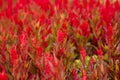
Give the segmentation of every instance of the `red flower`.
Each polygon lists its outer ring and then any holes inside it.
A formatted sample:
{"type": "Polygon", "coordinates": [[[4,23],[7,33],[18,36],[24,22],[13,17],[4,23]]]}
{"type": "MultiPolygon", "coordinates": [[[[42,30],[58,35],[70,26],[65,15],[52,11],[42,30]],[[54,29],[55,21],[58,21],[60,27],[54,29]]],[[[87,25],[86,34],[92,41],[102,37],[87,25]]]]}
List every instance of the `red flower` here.
{"type": "Polygon", "coordinates": [[[92,65],[94,65],[95,61],[93,57],[90,59],[91,66],[92,65]]]}
{"type": "Polygon", "coordinates": [[[52,60],[53,62],[53,56],[47,52],[45,56],[45,67],[44,72],[45,78],[43,75],[43,79],[48,79],[49,80],[49,79],[52,75],[53,71],[51,71],[54,69],[53,65],[52,60]],[[52,69],[52,68],[53,68],[53,69],[52,69]]]}
{"type": "Polygon", "coordinates": [[[3,0],[0,0],[0,6],[1,8],[3,4],[3,0]]]}
{"type": "Polygon", "coordinates": [[[9,6],[6,10],[6,16],[11,19],[12,15],[12,8],[9,8],[9,6]]]}
{"type": "Polygon", "coordinates": [[[80,51],[81,54],[84,59],[85,59],[86,55],[86,50],[83,48],[81,48],[80,51]]]}
{"type": "Polygon", "coordinates": [[[45,73],[46,77],[50,77],[52,74],[51,65],[50,67],[50,62],[48,60],[45,65],[45,73]]]}
{"type": "Polygon", "coordinates": [[[0,18],[4,17],[5,15],[5,11],[1,11],[0,14],[0,18]]]}
{"type": "Polygon", "coordinates": [[[43,13],[40,18],[39,21],[40,21],[40,25],[42,25],[46,23],[46,17],[45,13],[43,13]]]}
{"type": "Polygon", "coordinates": [[[87,80],[87,75],[85,70],[83,70],[82,75],[82,80],[87,80]]]}
{"type": "Polygon", "coordinates": [[[68,4],[68,0],[55,0],[55,3],[58,8],[58,9],[62,10],[60,9],[65,9],[66,10],[68,5],[66,4],[68,4]]]}
{"type": "Polygon", "coordinates": [[[114,4],[115,6],[115,10],[116,10],[120,11],[120,4],[118,0],[116,0],[114,4]]]}
{"type": "Polygon", "coordinates": [[[73,69],[72,74],[72,80],[79,80],[79,79],[76,69],[73,69]]]}
{"type": "Polygon", "coordinates": [[[62,42],[66,37],[67,35],[65,31],[59,30],[58,30],[57,34],[58,42],[62,42]]]}
{"type": "Polygon", "coordinates": [[[7,80],[7,73],[6,75],[5,71],[2,71],[0,74],[0,80],[7,80]]]}
{"type": "Polygon", "coordinates": [[[100,56],[102,56],[103,53],[101,45],[100,47],[97,51],[97,54],[100,56]]]}
{"type": "Polygon", "coordinates": [[[35,39],[33,36],[32,41],[33,46],[35,46],[36,42],[37,42],[36,37],[35,39]]]}
{"type": "Polygon", "coordinates": [[[97,46],[98,42],[98,38],[97,37],[93,37],[94,45],[97,46]]]}
{"type": "Polygon", "coordinates": [[[90,63],[91,71],[94,67],[94,65],[95,61],[93,57],[90,59],[90,63]]]}
{"type": "Polygon", "coordinates": [[[41,58],[43,55],[43,51],[42,47],[38,46],[37,49],[38,54],[41,58]]]}
{"type": "Polygon", "coordinates": [[[90,30],[89,25],[86,21],[82,21],[82,25],[81,23],[80,28],[81,31],[80,32],[83,36],[88,37],[90,34],[90,30]]]}
{"type": "Polygon", "coordinates": [[[74,10],[78,10],[79,9],[81,13],[82,5],[80,2],[80,0],[72,0],[71,9],[74,10]]]}
{"type": "Polygon", "coordinates": [[[20,34],[19,39],[21,47],[25,47],[27,43],[26,34],[25,32],[22,32],[22,34],[20,34]]]}
{"type": "Polygon", "coordinates": [[[19,3],[23,6],[24,6],[30,3],[30,0],[19,0],[19,3]]]}
{"type": "Polygon", "coordinates": [[[95,0],[90,0],[89,4],[89,8],[92,9],[96,6],[97,1],[95,0]]]}
{"type": "Polygon", "coordinates": [[[62,27],[63,30],[66,30],[67,28],[66,24],[66,20],[63,20],[62,27]]]}
{"type": "Polygon", "coordinates": [[[103,4],[100,8],[100,13],[101,21],[105,21],[107,24],[112,22],[110,21],[114,18],[115,14],[115,9],[110,2],[110,0],[106,0],[106,5],[104,7],[103,4]]]}
{"type": "Polygon", "coordinates": [[[8,8],[12,8],[13,2],[13,0],[8,0],[8,8]]]}
{"type": "Polygon", "coordinates": [[[28,36],[30,36],[32,31],[31,26],[28,26],[26,30],[28,36]]]}
{"type": "Polygon", "coordinates": [[[111,44],[112,40],[113,31],[113,27],[110,25],[109,27],[108,25],[107,31],[108,43],[109,44],[111,44]]]}
{"type": "Polygon", "coordinates": [[[78,27],[80,23],[79,24],[79,19],[77,15],[73,12],[71,10],[70,14],[69,12],[70,24],[75,27],[78,27]]]}
{"type": "Polygon", "coordinates": [[[13,46],[11,52],[11,61],[13,66],[17,65],[16,64],[16,60],[18,59],[17,49],[16,51],[16,46],[13,46]]]}
{"type": "Polygon", "coordinates": [[[51,5],[49,0],[34,0],[36,4],[38,4],[42,9],[46,11],[50,9],[51,5]]]}
{"type": "Polygon", "coordinates": [[[64,54],[65,49],[63,48],[59,50],[60,56],[63,56],[64,54]]]}

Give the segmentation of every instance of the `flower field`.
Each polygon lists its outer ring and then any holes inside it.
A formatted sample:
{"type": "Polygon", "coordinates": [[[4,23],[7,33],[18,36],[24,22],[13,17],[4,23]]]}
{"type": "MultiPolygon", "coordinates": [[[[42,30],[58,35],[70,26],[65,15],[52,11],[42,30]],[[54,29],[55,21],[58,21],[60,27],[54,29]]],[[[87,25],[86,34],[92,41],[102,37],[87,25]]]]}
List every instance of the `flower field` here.
{"type": "Polygon", "coordinates": [[[0,0],[0,80],[120,80],[120,0],[0,0]]]}

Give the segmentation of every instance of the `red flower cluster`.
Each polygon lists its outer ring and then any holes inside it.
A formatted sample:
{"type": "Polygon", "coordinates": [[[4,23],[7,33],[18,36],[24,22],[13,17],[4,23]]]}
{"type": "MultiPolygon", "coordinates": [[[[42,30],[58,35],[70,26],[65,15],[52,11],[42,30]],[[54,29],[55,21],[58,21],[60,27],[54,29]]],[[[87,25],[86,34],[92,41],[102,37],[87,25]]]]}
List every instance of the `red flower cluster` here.
{"type": "Polygon", "coordinates": [[[80,26],[80,33],[84,36],[88,37],[90,34],[90,29],[88,23],[86,21],[82,21],[82,24],[80,26]]]}
{"type": "Polygon", "coordinates": [[[0,71],[0,80],[31,80],[81,80],[97,80],[95,79],[105,80],[109,79],[114,80],[120,79],[120,70],[119,68],[120,64],[118,64],[120,61],[119,57],[120,53],[120,0],[0,0],[0,65],[4,67],[4,70],[0,71]]]}
{"type": "Polygon", "coordinates": [[[7,74],[5,72],[1,72],[3,73],[0,73],[0,80],[7,80],[7,74]]]}
{"type": "Polygon", "coordinates": [[[11,61],[13,66],[16,66],[16,62],[18,58],[18,54],[17,51],[16,46],[13,46],[11,52],[11,61]]]}
{"type": "Polygon", "coordinates": [[[81,48],[80,53],[85,60],[86,54],[86,50],[83,48],[81,48]]]}
{"type": "Polygon", "coordinates": [[[8,80],[7,75],[4,68],[2,67],[0,65],[0,68],[2,68],[2,71],[0,73],[0,80],[7,80],[7,78],[8,80]]]}
{"type": "Polygon", "coordinates": [[[58,41],[59,42],[65,41],[63,40],[65,39],[67,35],[65,31],[60,30],[59,29],[57,33],[58,41]]]}

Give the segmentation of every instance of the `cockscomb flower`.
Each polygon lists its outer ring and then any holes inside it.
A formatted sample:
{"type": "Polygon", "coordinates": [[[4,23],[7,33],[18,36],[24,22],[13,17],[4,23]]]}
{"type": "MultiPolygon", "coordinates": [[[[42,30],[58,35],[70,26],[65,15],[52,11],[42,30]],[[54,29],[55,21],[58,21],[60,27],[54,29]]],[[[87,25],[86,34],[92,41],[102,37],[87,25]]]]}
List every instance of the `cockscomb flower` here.
{"type": "Polygon", "coordinates": [[[26,30],[28,36],[30,36],[32,31],[32,30],[31,26],[28,26],[26,30]]]}
{"type": "Polygon", "coordinates": [[[12,15],[12,8],[9,8],[9,6],[6,10],[6,16],[11,19],[12,15]]]}
{"type": "Polygon", "coordinates": [[[93,65],[95,62],[95,61],[93,57],[90,59],[90,63],[93,65]]]}
{"type": "Polygon", "coordinates": [[[79,19],[77,15],[72,11],[70,11],[69,15],[70,23],[72,26],[77,27],[78,27],[80,23],[79,24],[79,19]]]}
{"type": "Polygon", "coordinates": [[[64,79],[61,77],[65,76],[62,74],[64,74],[63,70],[64,72],[64,67],[59,59],[58,60],[56,56],[51,54],[48,52],[45,54],[45,66],[44,73],[45,77],[43,77],[47,79],[48,80],[52,79],[57,80],[57,79],[62,80],[64,79]]]}
{"type": "Polygon", "coordinates": [[[89,2],[89,6],[91,10],[92,9],[95,8],[97,1],[95,0],[90,0],[89,2]]]}
{"type": "Polygon", "coordinates": [[[42,9],[46,11],[50,9],[51,5],[49,0],[34,0],[36,4],[38,4],[42,9]]]}
{"type": "Polygon", "coordinates": [[[11,50],[11,61],[13,66],[17,65],[16,64],[17,58],[18,60],[18,54],[17,53],[16,46],[14,45],[11,50]]]}
{"type": "Polygon", "coordinates": [[[82,5],[80,2],[80,0],[72,0],[71,9],[72,10],[76,10],[77,9],[78,11],[78,8],[81,13],[82,5]]]}
{"type": "Polygon", "coordinates": [[[62,42],[66,37],[67,36],[66,32],[62,30],[58,30],[57,35],[58,42],[62,42]]]}
{"type": "Polygon", "coordinates": [[[59,55],[61,56],[65,55],[64,54],[65,49],[63,48],[62,47],[59,51],[59,55]]]}
{"type": "Polygon", "coordinates": [[[33,37],[32,40],[32,44],[34,47],[37,42],[37,39],[33,37]]]}
{"type": "Polygon", "coordinates": [[[111,43],[113,39],[112,40],[113,32],[113,27],[110,25],[109,27],[108,25],[107,32],[106,31],[108,39],[108,44],[112,44],[111,43]]]}
{"type": "Polygon", "coordinates": [[[5,11],[1,11],[0,14],[0,19],[5,16],[5,11]]]}
{"type": "Polygon", "coordinates": [[[19,37],[20,46],[23,47],[25,47],[27,43],[26,34],[25,32],[22,32],[19,37]]]}
{"type": "Polygon", "coordinates": [[[42,57],[43,55],[43,51],[42,47],[38,46],[37,49],[37,50],[39,57],[42,57]]]}
{"type": "Polygon", "coordinates": [[[24,6],[29,4],[30,2],[30,0],[19,0],[20,5],[24,6]]]}
{"type": "Polygon", "coordinates": [[[0,72],[0,80],[9,80],[7,79],[7,75],[5,71],[5,70],[2,69],[2,72],[0,72]]]}
{"type": "Polygon", "coordinates": [[[98,38],[97,37],[93,37],[93,41],[95,46],[99,45],[98,44],[98,38]]]}
{"type": "Polygon", "coordinates": [[[112,22],[110,21],[114,18],[115,14],[115,9],[110,2],[110,0],[106,0],[106,5],[104,7],[103,4],[100,8],[100,15],[101,21],[105,21],[107,24],[112,22]]]}
{"type": "Polygon", "coordinates": [[[100,47],[97,51],[97,54],[100,56],[102,56],[103,53],[101,45],[100,47]]]}
{"type": "Polygon", "coordinates": [[[1,8],[3,4],[3,0],[0,0],[0,6],[1,8]]]}
{"type": "Polygon", "coordinates": [[[115,10],[116,10],[120,11],[120,4],[118,0],[116,0],[114,4],[115,6],[115,10]]]}
{"type": "Polygon", "coordinates": [[[53,74],[53,69],[51,68],[54,68],[53,65],[52,61],[53,63],[53,57],[48,51],[45,55],[45,65],[44,74],[46,77],[43,76],[43,79],[48,79],[49,80],[49,78],[51,78],[53,74]]]}
{"type": "Polygon", "coordinates": [[[9,18],[13,17],[12,16],[12,7],[13,1],[12,0],[8,0],[8,4],[6,10],[6,16],[9,18]]]}
{"type": "Polygon", "coordinates": [[[65,20],[63,20],[62,27],[63,30],[66,30],[67,28],[67,24],[66,26],[67,21],[65,20]]]}
{"type": "Polygon", "coordinates": [[[59,10],[63,9],[67,10],[68,4],[68,0],[55,0],[55,4],[58,8],[59,10]]]}
{"type": "Polygon", "coordinates": [[[44,73],[46,76],[47,78],[48,76],[48,80],[52,75],[52,70],[50,65],[50,61],[47,61],[45,64],[45,68],[44,73]]]}
{"type": "Polygon", "coordinates": [[[12,8],[13,2],[13,0],[8,0],[8,7],[11,8],[12,8]]]}
{"type": "Polygon", "coordinates": [[[4,36],[2,36],[2,46],[1,46],[3,50],[6,50],[6,37],[4,36]]]}
{"type": "Polygon", "coordinates": [[[44,12],[43,14],[41,14],[39,21],[41,26],[42,25],[46,23],[47,21],[46,20],[46,16],[44,12]]]}
{"type": "Polygon", "coordinates": [[[82,21],[82,24],[80,26],[80,31],[81,35],[86,36],[84,37],[88,37],[90,34],[90,30],[89,25],[86,21],[82,21]]]}
{"type": "Polygon", "coordinates": [[[90,59],[90,63],[91,71],[94,67],[94,65],[95,61],[93,57],[90,59]]]}
{"type": "Polygon", "coordinates": [[[79,79],[76,69],[73,69],[72,74],[72,80],[79,80],[79,79]]]}
{"type": "Polygon", "coordinates": [[[82,80],[87,80],[87,75],[85,70],[83,70],[82,73],[82,80]]]}
{"type": "Polygon", "coordinates": [[[86,56],[86,51],[83,47],[80,49],[80,53],[83,58],[84,60],[86,56]]]}

